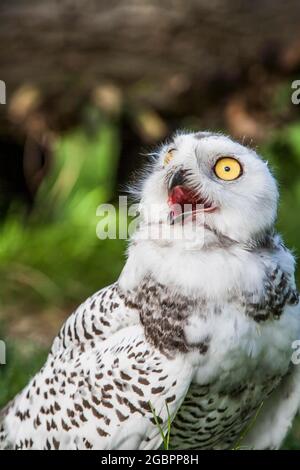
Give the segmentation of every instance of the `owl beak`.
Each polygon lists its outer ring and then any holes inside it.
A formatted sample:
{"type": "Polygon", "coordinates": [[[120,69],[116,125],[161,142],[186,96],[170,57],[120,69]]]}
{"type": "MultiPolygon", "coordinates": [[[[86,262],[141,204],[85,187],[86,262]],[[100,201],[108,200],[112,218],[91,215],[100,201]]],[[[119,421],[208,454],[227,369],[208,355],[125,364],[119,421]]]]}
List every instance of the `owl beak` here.
{"type": "Polygon", "coordinates": [[[180,168],[171,176],[168,182],[168,204],[170,208],[169,221],[172,226],[175,220],[180,216],[182,217],[185,214],[192,214],[192,217],[201,211],[206,213],[213,212],[217,209],[217,206],[212,203],[208,198],[204,196],[192,187],[189,187],[187,179],[188,174],[187,170],[180,168]],[[198,206],[201,205],[201,208],[198,206]]]}
{"type": "Polygon", "coordinates": [[[175,187],[178,186],[184,186],[184,185],[186,182],[186,177],[185,173],[183,169],[179,169],[172,175],[168,182],[168,193],[170,194],[175,187]]]}

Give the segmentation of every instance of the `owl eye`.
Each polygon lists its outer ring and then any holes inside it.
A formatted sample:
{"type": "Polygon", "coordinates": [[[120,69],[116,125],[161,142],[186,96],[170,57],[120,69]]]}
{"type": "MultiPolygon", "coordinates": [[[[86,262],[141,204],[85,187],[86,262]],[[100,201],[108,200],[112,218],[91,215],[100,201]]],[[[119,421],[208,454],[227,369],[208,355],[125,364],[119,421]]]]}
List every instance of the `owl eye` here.
{"type": "Polygon", "coordinates": [[[240,177],[242,173],[242,167],[240,163],[234,158],[230,157],[221,157],[216,163],[214,169],[214,171],[217,177],[223,180],[227,181],[231,181],[236,179],[240,177]]]}
{"type": "Polygon", "coordinates": [[[175,149],[171,149],[165,154],[164,161],[164,166],[168,165],[170,162],[174,157],[173,153],[175,149]]]}

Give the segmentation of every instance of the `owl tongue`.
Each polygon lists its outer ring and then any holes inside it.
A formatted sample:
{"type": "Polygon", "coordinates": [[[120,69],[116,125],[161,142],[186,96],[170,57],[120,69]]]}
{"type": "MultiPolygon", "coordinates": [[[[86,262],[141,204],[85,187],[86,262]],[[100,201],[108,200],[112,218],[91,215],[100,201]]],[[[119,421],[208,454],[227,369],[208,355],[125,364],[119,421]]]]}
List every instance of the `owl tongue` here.
{"type": "Polygon", "coordinates": [[[181,217],[184,213],[188,212],[193,214],[196,209],[196,206],[198,201],[198,197],[196,193],[192,190],[183,186],[176,186],[170,191],[168,199],[168,204],[171,210],[169,214],[169,220],[172,225],[179,216],[182,223],[181,217]]]}
{"type": "Polygon", "coordinates": [[[201,205],[203,212],[213,212],[218,208],[206,199],[202,198],[201,195],[192,189],[186,187],[181,185],[178,185],[171,189],[169,193],[168,200],[168,204],[170,208],[169,218],[171,225],[180,216],[188,215],[184,220],[194,220],[195,216],[199,210],[201,205]]]}
{"type": "Polygon", "coordinates": [[[191,204],[193,209],[197,208],[195,207],[199,199],[197,194],[192,190],[183,186],[175,186],[170,193],[168,199],[168,203],[170,207],[174,207],[172,206],[176,205],[180,206],[182,210],[184,205],[190,205],[189,209],[191,210],[191,204]]]}

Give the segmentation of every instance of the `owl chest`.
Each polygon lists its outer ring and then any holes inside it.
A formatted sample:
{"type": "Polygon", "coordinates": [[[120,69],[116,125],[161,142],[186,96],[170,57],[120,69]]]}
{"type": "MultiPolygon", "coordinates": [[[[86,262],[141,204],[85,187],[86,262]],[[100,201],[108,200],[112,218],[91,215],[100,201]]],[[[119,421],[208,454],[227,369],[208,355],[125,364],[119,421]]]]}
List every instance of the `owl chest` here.
{"type": "Polygon", "coordinates": [[[195,351],[190,355],[195,367],[195,375],[194,382],[199,384],[208,383],[213,383],[218,380],[228,389],[252,378],[257,385],[264,382],[266,376],[281,376],[286,373],[291,357],[291,345],[298,336],[298,330],[293,313],[287,310],[278,320],[270,319],[261,323],[255,321],[247,312],[247,308],[239,300],[225,303],[221,306],[214,303],[206,305],[205,316],[195,309],[186,321],[184,328],[184,335],[185,341],[190,351],[195,351]]]}
{"type": "Polygon", "coordinates": [[[241,308],[231,303],[219,312],[212,308],[211,315],[202,318],[196,313],[185,329],[185,335],[187,342],[195,347],[203,342],[204,338],[208,338],[207,349],[198,351],[198,355],[191,356],[196,364],[194,378],[189,390],[174,419],[171,431],[171,447],[175,449],[227,449],[234,448],[245,431],[255,418],[265,400],[277,386],[287,371],[290,358],[290,349],[292,329],[286,318],[261,327],[245,315],[241,308]]]}
{"type": "Polygon", "coordinates": [[[231,449],[237,446],[240,438],[251,424],[256,419],[265,398],[270,395],[281,379],[280,376],[272,376],[261,383],[247,382],[223,390],[218,383],[207,385],[192,384],[172,424],[170,438],[170,448],[175,449],[231,449]]]}
{"type": "Polygon", "coordinates": [[[297,331],[292,320],[287,313],[277,320],[269,320],[259,325],[247,312],[247,307],[237,298],[221,304],[211,303],[191,305],[189,309],[179,309],[189,313],[184,319],[176,315],[172,323],[162,321],[150,324],[146,333],[152,333],[154,328],[159,329],[156,335],[149,335],[155,346],[167,347],[168,352],[178,351],[184,354],[194,367],[194,374],[191,386],[172,423],[169,446],[173,449],[227,449],[234,448],[240,437],[251,424],[265,399],[271,394],[287,371],[290,360],[292,340],[297,331]],[[166,332],[173,332],[169,336],[166,332]]]}

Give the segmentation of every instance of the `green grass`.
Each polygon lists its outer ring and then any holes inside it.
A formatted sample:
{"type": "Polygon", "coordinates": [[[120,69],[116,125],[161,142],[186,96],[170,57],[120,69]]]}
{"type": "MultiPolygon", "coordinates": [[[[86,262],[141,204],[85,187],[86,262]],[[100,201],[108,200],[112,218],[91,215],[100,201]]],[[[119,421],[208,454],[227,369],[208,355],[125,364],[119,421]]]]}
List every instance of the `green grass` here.
{"type": "Polygon", "coordinates": [[[150,401],[149,404],[155,423],[162,438],[162,445],[164,450],[169,450],[170,443],[171,425],[171,418],[169,410],[168,404],[169,403],[165,402],[167,413],[167,419],[166,428],[167,426],[166,433],[164,430],[159,420],[160,416],[158,415],[157,414],[155,409],[151,403],[150,401]]]}

